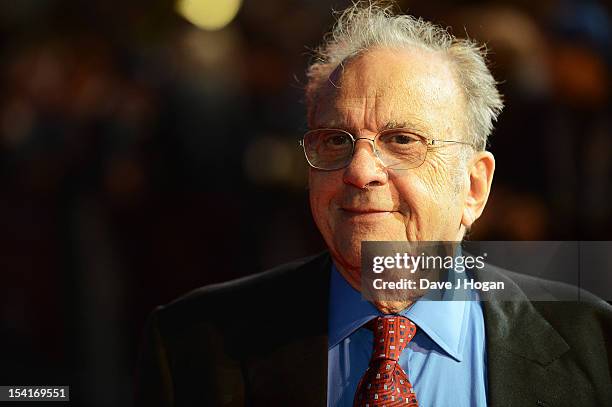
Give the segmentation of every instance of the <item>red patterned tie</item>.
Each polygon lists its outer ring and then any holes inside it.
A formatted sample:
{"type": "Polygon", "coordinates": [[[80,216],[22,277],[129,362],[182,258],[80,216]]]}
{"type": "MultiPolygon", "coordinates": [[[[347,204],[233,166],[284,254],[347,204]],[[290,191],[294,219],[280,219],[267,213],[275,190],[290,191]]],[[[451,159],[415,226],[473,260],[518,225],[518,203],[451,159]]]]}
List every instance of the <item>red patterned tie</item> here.
{"type": "Polygon", "coordinates": [[[374,331],[373,352],[367,370],[358,385],[354,400],[353,407],[401,406],[418,407],[416,396],[406,374],[399,364],[398,360],[402,351],[413,338],[416,333],[416,327],[409,319],[399,316],[383,316],[371,320],[366,326],[374,331]]]}

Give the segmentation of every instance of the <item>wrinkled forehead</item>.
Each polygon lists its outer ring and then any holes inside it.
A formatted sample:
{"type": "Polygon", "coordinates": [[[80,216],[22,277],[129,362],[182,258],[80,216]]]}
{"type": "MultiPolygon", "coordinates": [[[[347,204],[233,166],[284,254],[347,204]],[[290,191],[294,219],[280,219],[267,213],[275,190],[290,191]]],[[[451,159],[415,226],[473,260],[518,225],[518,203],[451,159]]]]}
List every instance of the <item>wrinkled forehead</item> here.
{"type": "Polygon", "coordinates": [[[433,130],[427,119],[427,115],[407,106],[401,106],[402,99],[396,99],[394,94],[374,94],[361,97],[343,97],[336,95],[325,99],[318,103],[309,123],[310,128],[338,128],[353,131],[358,131],[364,129],[369,129],[373,131],[379,131],[390,128],[410,128],[424,135],[432,134],[433,130]]]}
{"type": "Polygon", "coordinates": [[[390,122],[407,122],[424,127],[430,127],[438,122],[444,122],[456,119],[456,111],[462,103],[463,97],[456,83],[454,74],[447,60],[428,51],[414,50],[395,50],[383,49],[369,52],[344,63],[335,68],[320,88],[310,108],[309,127],[349,127],[378,129],[390,122]]]}

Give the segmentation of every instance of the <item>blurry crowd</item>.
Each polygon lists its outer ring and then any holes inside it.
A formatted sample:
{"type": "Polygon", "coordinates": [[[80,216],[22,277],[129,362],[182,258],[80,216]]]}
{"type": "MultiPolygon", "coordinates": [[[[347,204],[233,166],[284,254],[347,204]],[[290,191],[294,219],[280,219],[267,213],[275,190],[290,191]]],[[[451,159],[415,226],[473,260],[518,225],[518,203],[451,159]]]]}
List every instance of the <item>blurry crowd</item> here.
{"type": "MultiPolygon", "coordinates": [[[[310,48],[315,47],[332,22],[330,8],[343,9],[346,1],[302,0],[244,0],[236,19],[219,31],[200,30],[177,14],[173,0],[119,2],[113,1],[29,0],[0,4],[0,265],[2,272],[0,319],[1,384],[71,384],[76,406],[129,406],[132,373],[142,326],[149,310],[195,287],[247,275],[291,259],[315,253],[324,247],[309,214],[306,185],[307,168],[297,141],[306,127],[302,92],[310,48]]],[[[483,218],[475,225],[470,238],[484,240],[612,240],[612,136],[611,99],[612,29],[609,1],[523,1],[511,2],[446,1],[436,2],[399,1],[400,8],[488,44],[493,75],[498,79],[506,104],[489,146],[497,161],[493,192],[483,218]]]]}

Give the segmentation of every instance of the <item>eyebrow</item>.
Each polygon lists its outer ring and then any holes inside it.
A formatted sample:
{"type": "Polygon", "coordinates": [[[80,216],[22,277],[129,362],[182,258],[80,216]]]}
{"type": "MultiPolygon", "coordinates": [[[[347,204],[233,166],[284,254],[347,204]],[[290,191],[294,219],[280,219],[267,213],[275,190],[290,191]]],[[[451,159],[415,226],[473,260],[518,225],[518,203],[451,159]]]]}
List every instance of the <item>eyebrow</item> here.
{"type": "Polygon", "coordinates": [[[380,131],[396,129],[408,129],[418,134],[426,136],[431,133],[425,127],[414,122],[408,121],[400,121],[402,122],[394,121],[389,121],[383,125],[379,130],[380,131]]]}
{"type": "Polygon", "coordinates": [[[379,129],[379,131],[403,128],[409,128],[413,126],[409,126],[407,122],[403,122],[389,121],[379,129]]]}
{"type": "MultiPolygon", "coordinates": [[[[400,129],[406,129],[410,130],[419,135],[427,137],[431,132],[423,125],[421,125],[413,121],[399,121],[389,120],[385,124],[381,126],[376,130],[379,132],[387,130],[400,129]]],[[[333,120],[324,124],[320,124],[317,126],[312,127],[315,128],[335,128],[345,130],[351,132],[356,130],[350,126],[344,125],[341,121],[333,120]]]]}

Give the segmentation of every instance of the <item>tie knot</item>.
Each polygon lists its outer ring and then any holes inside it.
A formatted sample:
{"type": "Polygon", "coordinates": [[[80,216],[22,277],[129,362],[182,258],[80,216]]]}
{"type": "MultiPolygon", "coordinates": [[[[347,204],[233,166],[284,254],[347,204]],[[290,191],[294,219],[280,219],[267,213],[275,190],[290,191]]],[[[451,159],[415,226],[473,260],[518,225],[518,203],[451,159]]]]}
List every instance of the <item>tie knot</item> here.
{"type": "Polygon", "coordinates": [[[413,338],[416,333],[416,325],[406,318],[401,316],[384,316],[373,319],[367,326],[373,330],[374,338],[372,360],[379,359],[389,359],[397,361],[402,351],[413,338]]]}

